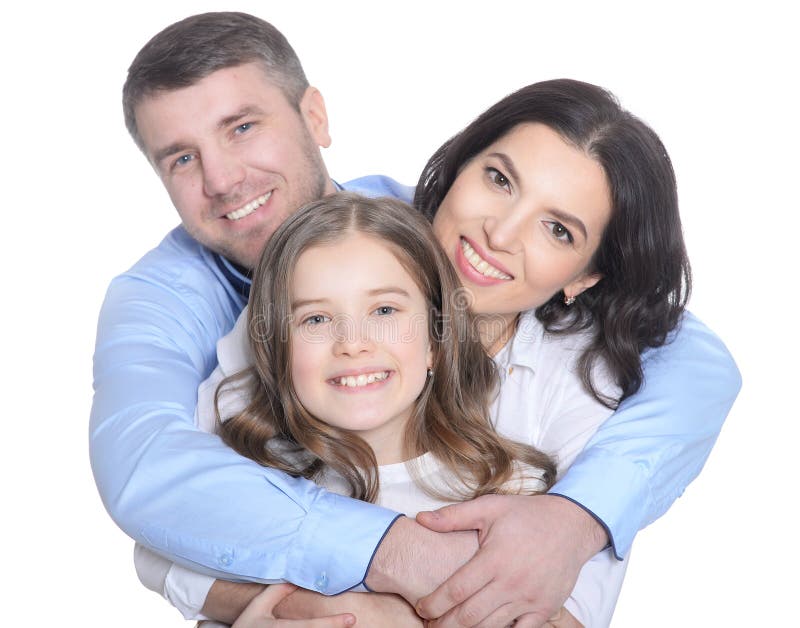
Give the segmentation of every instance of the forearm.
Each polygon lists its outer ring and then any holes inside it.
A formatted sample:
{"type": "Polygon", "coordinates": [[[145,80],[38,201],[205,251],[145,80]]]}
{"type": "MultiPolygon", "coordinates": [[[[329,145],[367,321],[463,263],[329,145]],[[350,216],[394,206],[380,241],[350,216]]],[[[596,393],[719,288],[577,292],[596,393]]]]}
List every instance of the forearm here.
{"type": "Polygon", "coordinates": [[[202,609],[202,613],[205,617],[229,624],[233,624],[253,599],[263,591],[266,585],[251,583],[235,583],[217,579],[209,591],[202,609]]]}
{"type": "Polygon", "coordinates": [[[740,375],[732,358],[720,340],[693,316],[687,314],[674,338],[665,346],[648,352],[644,359],[645,381],[640,391],[622,403],[616,413],[603,424],[564,476],[550,491],[574,500],[596,516],[607,528],[618,556],[626,554],[636,533],[664,513],[702,469],[741,385],[740,375]]]}
{"type": "Polygon", "coordinates": [[[377,544],[396,514],[378,507],[327,493],[313,484],[262,467],[230,450],[217,437],[197,430],[192,417],[198,385],[212,365],[215,341],[201,336],[216,325],[212,319],[193,323],[195,310],[167,292],[144,298],[137,284],[135,294],[126,294],[135,282],[127,282],[110,296],[114,302],[101,315],[95,359],[95,391],[90,432],[90,455],[98,489],[111,516],[132,538],[187,567],[201,566],[218,577],[266,582],[285,580],[332,595],[360,584],[377,544]]]}

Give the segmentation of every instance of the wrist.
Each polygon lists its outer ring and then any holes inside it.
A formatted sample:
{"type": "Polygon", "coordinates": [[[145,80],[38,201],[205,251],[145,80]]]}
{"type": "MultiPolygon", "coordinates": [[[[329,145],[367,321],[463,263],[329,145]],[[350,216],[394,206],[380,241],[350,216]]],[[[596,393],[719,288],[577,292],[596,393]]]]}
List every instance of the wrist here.
{"type": "Polygon", "coordinates": [[[430,593],[472,557],[478,548],[477,532],[472,531],[440,533],[428,529],[408,517],[399,517],[387,533],[377,549],[364,582],[365,586],[375,592],[399,594],[414,606],[421,597],[430,593]]]}
{"type": "Polygon", "coordinates": [[[577,547],[581,550],[585,562],[593,556],[610,545],[610,536],[604,523],[582,505],[568,497],[560,494],[548,494],[541,497],[554,500],[561,512],[564,522],[572,528],[577,547]]]}

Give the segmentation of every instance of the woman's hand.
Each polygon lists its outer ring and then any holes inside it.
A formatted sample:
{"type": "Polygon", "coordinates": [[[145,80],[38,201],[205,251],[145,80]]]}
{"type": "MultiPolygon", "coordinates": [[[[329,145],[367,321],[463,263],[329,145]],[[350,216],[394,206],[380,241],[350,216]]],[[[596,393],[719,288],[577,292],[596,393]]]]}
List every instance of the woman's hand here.
{"type": "Polygon", "coordinates": [[[303,627],[314,628],[344,628],[355,625],[356,617],[350,613],[345,613],[313,619],[279,619],[274,616],[273,609],[285,598],[298,590],[296,586],[289,584],[270,585],[252,600],[233,625],[232,628],[299,628],[303,627]]]}

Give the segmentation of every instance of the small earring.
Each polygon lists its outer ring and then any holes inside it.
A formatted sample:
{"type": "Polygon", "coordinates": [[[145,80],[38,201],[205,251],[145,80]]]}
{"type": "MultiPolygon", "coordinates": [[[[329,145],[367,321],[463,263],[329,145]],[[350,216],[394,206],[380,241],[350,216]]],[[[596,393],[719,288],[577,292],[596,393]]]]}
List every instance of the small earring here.
{"type": "Polygon", "coordinates": [[[575,302],[576,298],[575,296],[571,296],[567,297],[565,294],[564,300],[564,304],[569,307],[570,306],[575,302]]]}
{"type": "Polygon", "coordinates": [[[427,371],[427,377],[429,377],[429,378],[433,376],[433,372],[432,368],[428,368],[427,371]]]}

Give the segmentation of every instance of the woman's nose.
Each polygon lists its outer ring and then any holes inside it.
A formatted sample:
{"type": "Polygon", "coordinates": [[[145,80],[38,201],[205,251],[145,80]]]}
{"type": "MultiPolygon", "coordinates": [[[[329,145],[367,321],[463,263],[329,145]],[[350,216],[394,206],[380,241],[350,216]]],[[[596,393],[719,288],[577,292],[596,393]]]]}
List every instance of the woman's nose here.
{"type": "Polygon", "coordinates": [[[520,246],[522,231],[524,229],[525,217],[519,210],[513,209],[504,213],[500,213],[487,217],[484,222],[484,230],[490,247],[496,250],[512,253],[518,252],[520,246]]]}

